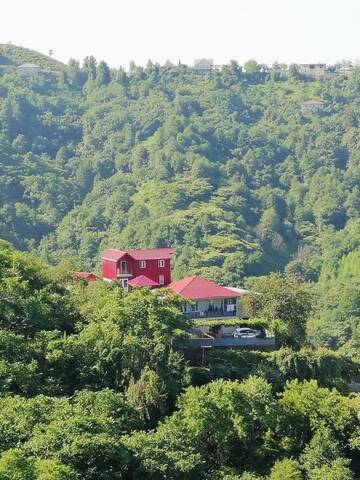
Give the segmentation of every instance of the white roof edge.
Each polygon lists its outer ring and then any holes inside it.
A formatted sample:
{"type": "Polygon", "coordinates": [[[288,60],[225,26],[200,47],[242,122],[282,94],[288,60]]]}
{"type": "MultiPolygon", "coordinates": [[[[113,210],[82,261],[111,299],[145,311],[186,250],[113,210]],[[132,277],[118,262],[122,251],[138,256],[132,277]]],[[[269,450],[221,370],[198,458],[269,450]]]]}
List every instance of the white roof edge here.
{"type": "Polygon", "coordinates": [[[248,290],[241,288],[232,287],[228,287],[224,286],[226,287],[222,287],[233,292],[243,294],[248,293],[248,290]]]}
{"type": "Polygon", "coordinates": [[[18,68],[23,67],[32,67],[41,68],[41,66],[37,64],[31,63],[24,63],[20,65],[19,64],[18,68]]]}

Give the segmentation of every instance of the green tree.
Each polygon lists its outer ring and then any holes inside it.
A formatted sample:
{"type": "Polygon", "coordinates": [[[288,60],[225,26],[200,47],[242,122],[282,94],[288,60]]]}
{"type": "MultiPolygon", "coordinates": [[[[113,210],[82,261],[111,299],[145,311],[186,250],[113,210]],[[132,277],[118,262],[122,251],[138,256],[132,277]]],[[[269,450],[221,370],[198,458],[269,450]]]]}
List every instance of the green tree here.
{"type": "Polygon", "coordinates": [[[295,460],[289,459],[282,459],[284,460],[277,461],[273,467],[272,467],[270,475],[267,478],[270,480],[302,480],[303,478],[301,470],[299,463],[295,460]]]}
{"type": "Polygon", "coordinates": [[[290,345],[298,347],[302,345],[305,339],[306,333],[306,322],[312,310],[313,306],[312,296],[308,286],[299,282],[298,277],[276,274],[272,274],[267,277],[262,277],[254,281],[251,286],[251,292],[244,297],[245,308],[250,316],[261,317],[269,321],[271,327],[277,337],[277,341],[279,345],[290,345]]]}
{"type": "Polygon", "coordinates": [[[251,74],[258,72],[259,68],[259,64],[253,59],[251,59],[246,62],[245,61],[244,68],[245,72],[251,74]]]}
{"type": "Polygon", "coordinates": [[[0,480],[37,480],[35,461],[34,459],[25,456],[25,454],[19,449],[14,449],[3,452],[0,458],[0,480]]]}
{"type": "Polygon", "coordinates": [[[101,86],[109,84],[111,80],[111,75],[109,67],[106,63],[105,61],[100,61],[96,69],[96,85],[101,86]]]}
{"type": "Polygon", "coordinates": [[[331,465],[325,465],[318,468],[312,471],[309,476],[309,480],[353,480],[354,476],[348,465],[348,463],[345,459],[338,458],[331,463],[331,465]]]}
{"type": "Polygon", "coordinates": [[[147,367],[145,367],[141,373],[140,379],[136,382],[131,379],[126,392],[126,397],[130,404],[134,406],[138,410],[140,415],[143,420],[155,419],[160,412],[160,415],[164,413],[166,409],[165,402],[167,397],[165,384],[161,380],[158,374],[147,367]]]}
{"type": "Polygon", "coordinates": [[[324,427],[320,427],[315,433],[309,444],[306,447],[301,457],[301,461],[304,468],[310,476],[312,471],[326,465],[330,467],[333,461],[340,457],[341,453],[338,443],[333,436],[329,428],[324,427]]]}

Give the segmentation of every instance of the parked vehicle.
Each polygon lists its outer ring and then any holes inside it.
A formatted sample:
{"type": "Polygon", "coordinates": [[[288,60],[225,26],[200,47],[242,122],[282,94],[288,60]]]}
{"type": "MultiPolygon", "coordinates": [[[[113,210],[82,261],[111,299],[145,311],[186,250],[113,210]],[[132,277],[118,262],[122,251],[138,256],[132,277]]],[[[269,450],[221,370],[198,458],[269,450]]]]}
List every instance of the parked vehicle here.
{"type": "Polygon", "coordinates": [[[236,328],[234,333],[233,336],[235,338],[252,338],[259,337],[261,334],[261,332],[257,330],[252,329],[247,327],[238,327],[240,328],[236,328]]]}

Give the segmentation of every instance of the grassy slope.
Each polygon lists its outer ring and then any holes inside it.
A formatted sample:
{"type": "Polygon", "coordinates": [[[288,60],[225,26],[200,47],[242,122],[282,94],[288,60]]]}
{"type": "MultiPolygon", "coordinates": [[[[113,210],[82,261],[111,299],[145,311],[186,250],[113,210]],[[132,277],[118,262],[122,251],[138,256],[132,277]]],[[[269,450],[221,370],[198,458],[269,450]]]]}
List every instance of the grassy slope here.
{"type": "Polygon", "coordinates": [[[48,56],[33,50],[26,48],[17,46],[10,44],[0,44],[0,65],[20,65],[23,63],[34,63],[39,65],[43,68],[61,70],[67,67],[66,65],[59,61],[48,56]]]}

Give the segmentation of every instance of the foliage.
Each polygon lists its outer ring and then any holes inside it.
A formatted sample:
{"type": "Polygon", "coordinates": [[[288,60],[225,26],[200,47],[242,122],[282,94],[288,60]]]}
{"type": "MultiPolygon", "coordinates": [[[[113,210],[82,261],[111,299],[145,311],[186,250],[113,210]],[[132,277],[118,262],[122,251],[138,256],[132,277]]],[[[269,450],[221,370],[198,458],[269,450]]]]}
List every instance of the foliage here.
{"type": "Polygon", "coordinates": [[[302,480],[302,475],[299,463],[297,461],[289,459],[283,459],[283,460],[276,462],[274,466],[272,467],[271,472],[268,478],[270,480],[302,480]]]}
{"type": "Polygon", "coordinates": [[[246,295],[244,300],[246,312],[250,316],[257,316],[265,318],[270,324],[275,334],[280,345],[288,345],[299,346],[304,342],[306,334],[306,323],[311,311],[313,307],[311,293],[308,288],[293,275],[282,276],[278,274],[272,274],[267,277],[258,278],[252,284],[251,292],[246,295]]]}

